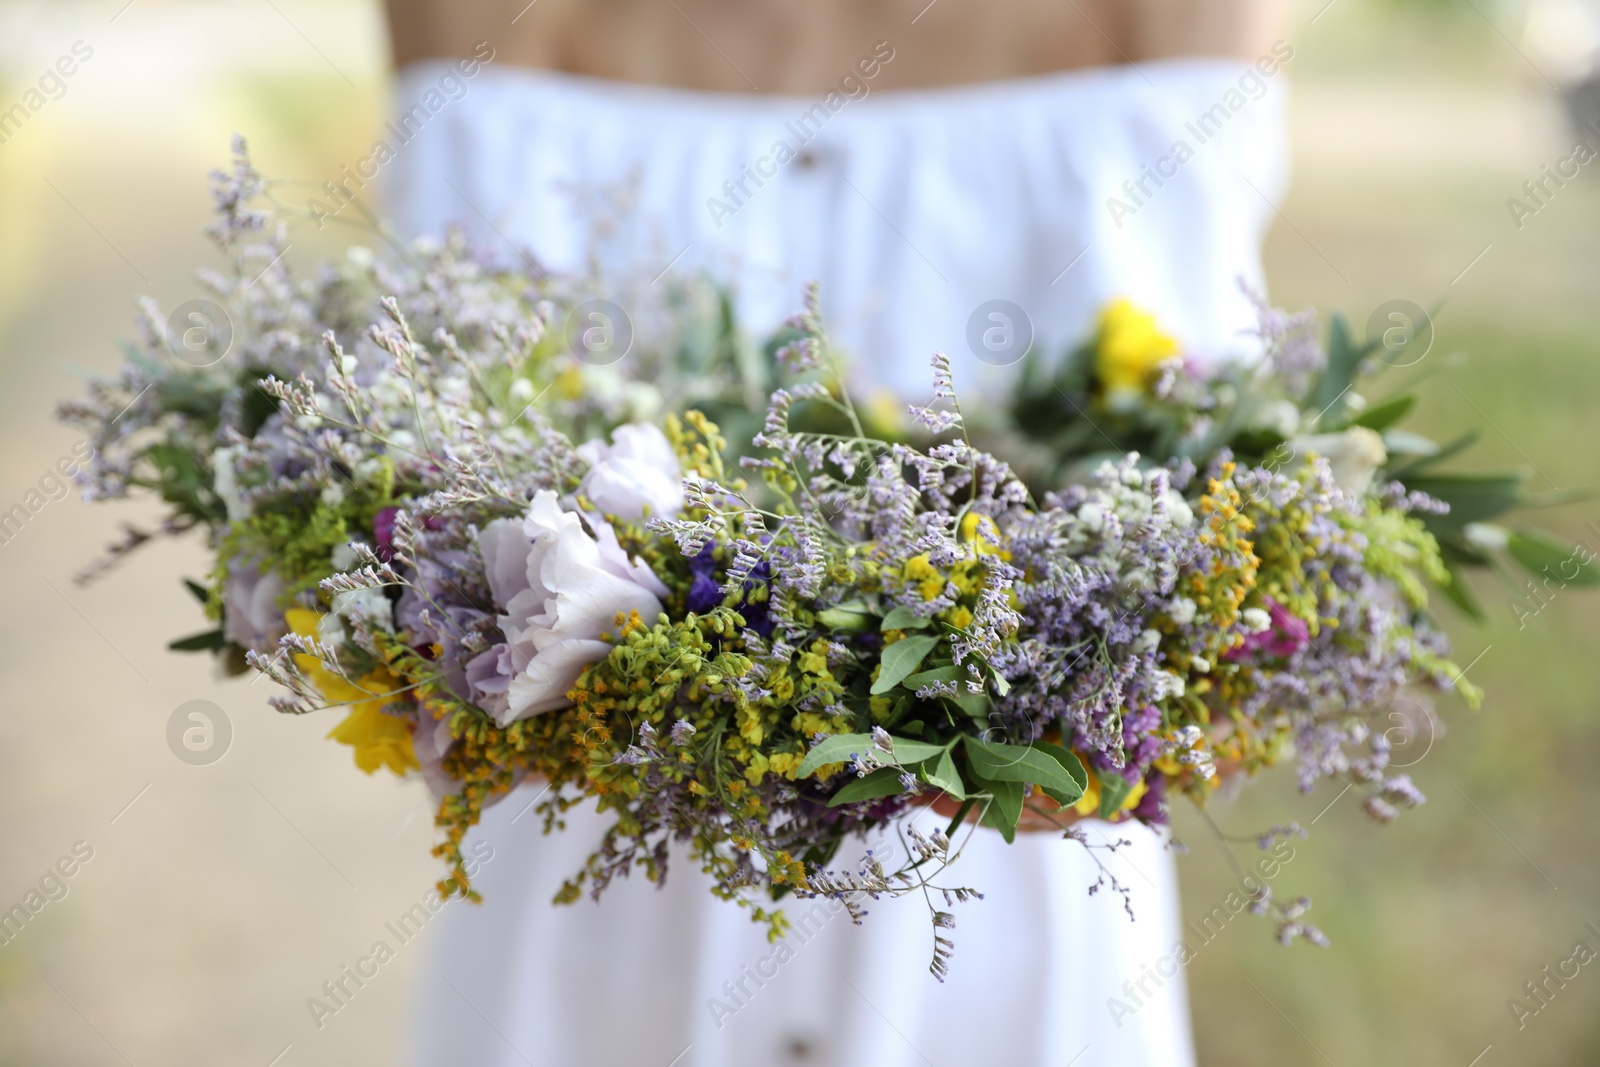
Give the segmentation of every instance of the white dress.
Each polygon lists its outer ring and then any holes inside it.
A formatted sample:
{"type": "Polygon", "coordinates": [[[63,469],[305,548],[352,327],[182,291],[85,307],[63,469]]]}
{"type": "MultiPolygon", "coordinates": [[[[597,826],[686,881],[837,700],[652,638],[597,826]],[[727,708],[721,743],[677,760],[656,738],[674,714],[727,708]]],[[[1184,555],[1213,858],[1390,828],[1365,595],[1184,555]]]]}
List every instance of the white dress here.
{"type": "MultiPolygon", "coordinates": [[[[819,279],[831,335],[853,354],[858,384],[916,398],[927,394],[929,352],[952,355],[958,387],[997,391],[1017,368],[981,334],[992,325],[1031,328],[1039,351],[1055,354],[1081,339],[1106,301],[1123,295],[1151,310],[1202,361],[1245,352],[1255,315],[1238,282],[1260,288],[1260,240],[1286,179],[1282,73],[1264,76],[1239,60],[1170,61],[950,89],[812,98],[697,93],[486,66],[439,106],[385,168],[389,213],[406,233],[436,232],[456,222],[502,253],[527,249],[552,268],[583,269],[596,253],[611,272],[704,271],[733,283],[743,323],[762,332],[796,308],[803,283],[819,279]],[[595,250],[585,197],[626,186],[636,191],[623,223],[595,250]],[[1023,312],[993,319],[973,313],[996,299],[1023,312]]],[[[921,898],[875,903],[861,928],[825,907],[776,948],[738,907],[714,900],[687,858],[659,891],[639,876],[613,885],[602,902],[554,908],[549,899],[586,856],[605,824],[593,813],[573,813],[566,834],[542,837],[525,788],[488,811],[479,832],[494,850],[476,879],[487,903],[448,908],[419,997],[412,1062],[421,1065],[711,1067],[1118,1064],[1181,1067],[1193,1063],[1183,973],[1147,982],[1132,1015],[1125,983],[1151,974],[1181,939],[1175,873],[1162,836],[1141,828],[1088,823],[1091,838],[1130,838],[1132,846],[1099,858],[1131,893],[1132,922],[1115,892],[1087,893],[1100,872],[1081,846],[1049,834],[1020,835],[1013,846],[981,830],[948,877],[987,895],[957,908],[956,953],[947,983],[929,976],[931,932],[921,898]]],[[[398,112],[429,98],[444,68],[422,63],[401,74],[398,112]]]]}

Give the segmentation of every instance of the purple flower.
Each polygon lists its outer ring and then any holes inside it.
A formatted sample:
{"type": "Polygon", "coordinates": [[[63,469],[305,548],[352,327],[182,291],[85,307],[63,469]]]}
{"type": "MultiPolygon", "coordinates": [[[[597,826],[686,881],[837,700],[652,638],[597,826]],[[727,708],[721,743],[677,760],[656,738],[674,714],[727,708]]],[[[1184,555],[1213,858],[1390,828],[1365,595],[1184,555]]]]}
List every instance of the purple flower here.
{"type": "MultiPolygon", "coordinates": [[[[705,614],[721,604],[724,596],[722,588],[714,576],[716,566],[713,546],[708,543],[699,553],[690,559],[689,566],[692,578],[686,601],[686,609],[693,614],[705,614]]],[[[764,638],[770,638],[775,626],[767,599],[752,602],[751,595],[757,585],[768,586],[771,580],[770,564],[764,560],[751,568],[749,580],[742,582],[744,594],[736,609],[746,621],[746,627],[764,638]]]]}
{"type": "Polygon", "coordinates": [[[719,605],[722,598],[721,588],[714,576],[715,563],[712,544],[707,543],[696,556],[691,558],[689,564],[692,580],[687,596],[686,610],[695,614],[705,614],[719,605]]]}
{"type": "Polygon", "coordinates": [[[247,649],[261,652],[270,651],[286,630],[283,607],[286,584],[274,569],[262,570],[260,563],[235,559],[229,563],[223,589],[224,617],[223,629],[226,639],[247,649]]]}
{"type": "Polygon", "coordinates": [[[393,555],[393,540],[397,507],[390,506],[379,510],[375,515],[373,522],[376,553],[380,560],[387,562],[391,560],[393,555]]]}

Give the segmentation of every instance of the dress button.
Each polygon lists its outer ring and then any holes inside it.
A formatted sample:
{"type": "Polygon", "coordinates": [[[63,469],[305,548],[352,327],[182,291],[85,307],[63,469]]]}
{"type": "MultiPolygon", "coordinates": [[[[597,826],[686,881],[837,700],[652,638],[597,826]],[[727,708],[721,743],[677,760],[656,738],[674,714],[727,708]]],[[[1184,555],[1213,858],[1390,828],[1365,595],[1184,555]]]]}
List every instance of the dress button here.
{"type": "Polygon", "coordinates": [[[819,165],[819,157],[817,153],[809,148],[802,150],[795,158],[796,165],[802,169],[809,170],[813,169],[819,165]]]}
{"type": "Polygon", "coordinates": [[[787,1039],[785,1050],[788,1059],[794,1062],[804,1062],[811,1059],[814,1051],[813,1046],[809,1040],[802,1036],[792,1036],[787,1039]]]}

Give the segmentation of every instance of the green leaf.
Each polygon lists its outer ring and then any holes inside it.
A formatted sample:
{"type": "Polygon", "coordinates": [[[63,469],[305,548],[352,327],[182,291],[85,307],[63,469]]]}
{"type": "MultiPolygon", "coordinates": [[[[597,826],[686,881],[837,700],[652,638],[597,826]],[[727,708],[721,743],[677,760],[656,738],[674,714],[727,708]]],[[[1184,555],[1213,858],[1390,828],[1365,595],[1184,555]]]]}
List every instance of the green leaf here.
{"type": "Polygon", "coordinates": [[[1104,776],[1099,776],[1101,793],[1100,797],[1099,818],[1106,819],[1117,813],[1134,787],[1122,775],[1115,772],[1107,772],[1104,776]]]}
{"type": "Polygon", "coordinates": [[[183,583],[193,596],[203,605],[209,602],[209,592],[205,587],[194,581],[189,579],[183,579],[183,583]]]}
{"type": "Polygon", "coordinates": [[[1418,398],[1414,395],[1404,395],[1375,405],[1367,409],[1351,421],[1351,425],[1364,427],[1380,432],[1387,429],[1405,418],[1416,406],[1418,398]]]}
{"type": "Polygon", "coordinates": [[[968,735],[964,740],[966,751],[974,772],[986,780],[1026,782],[1066,795],[1081,797],[1084,788],[1056,756],[1036,747],[989,742],[968,735]]]}
{"type": "Polygon", "coordinates": [[[952,817],[946,829],[946,836],[953,838],[957,831],[966,821],[971,811],[978,804],[978,798],[974,796],[968,796],[957,811],[952,817]]]}
{"type": "Polygon", "coordinates": [[[220,650],[226,643],[222,629],[216,629],[191,635],[187,637],[173,641],[168,646],[169,650],[176,651],[211,651],[220,650]]]}
{"type": "MultiPolygon", "coordinates": [[[[1405,464],[1392,468],[1390,472],[1391,476],[1405,480],[1405,475],[1433,466],[1466,450],[1476,443],[1480,434],[1475,430],[1470,431],[1442,446],[1436,446],[1421,453],[1418,457],[1405,464]]],[[[1388,438],[1392,436],[1403,435],[1403,431],[1392,431],[1385,435],[1386,445],[1391,454],[1405,453],[1410,454],[1405,448],[1389,448],[1388,438]]],[[[1406,443],[1402,437],[1402,447],[1406,443]]]]}
{"type": "MultiPolygon", "coordinates": [[[[1439,444],[1426,436],[1406,430],[1390,428],[1382,433],[1383,442],[1386,453],[1390,460],[1395,460],[1401,457],[1409,457],[1409,462],[1404,466],[1418,465],[1436,455],[1440,450],[1439,444]]],[[[1396,462],[1396,467],[1402,466],[1396,462]]]]}
{"type": "Polygon", "coordinates": [[[1001,780],[986,780],[979,783],[983,789],[993,795],[993,800],[985,808],[981,824],[998,830],[1008,844],[1014,841],[1016,827],[1021,817],[1023,805],[1023,788],[1020,782],[1001,780]]]}
{"type": "Polygon", "coordinates": [[[1477,475],[1459,474],[1405,475],[1401,480],[1408,490],[1425,492],[1449,504],[1449,514],[1423,516],[1424,524],[1431,530],[1457,531],[1470,522],[1479,522],[1494,518],[1519,505],[1522,487],[1527,479],[1526,471],[1497,474],[1477,475]]]}
{"type": "Polygon", "coordinates": [[[899,769],[891,767],[882,767],[864,777],[853,779],[832,796],[828,802],[830,808],[846,804],[896,795],[903,792],[899,769]]]}
{"type": "MultiPolygon", "coordinates": [[[[902,694],[896,701],[888,717],[882,724],[887,729],[896,728],[908,715],[916,703],[913,696],[909,694],[902,694]]],[[[923,725],[919,720],[903,725],[902,729],[914,733],[922,732],[923,725]]]]}
{"type": "Polygon", "coordinates": [[[869,606],[864,600],[854,599],[823,610],[817,614],[818,621],[831,630],[853,632],[864,632],[869,629],[874,615],[869,606]]]}
{"type": "Polygon", "coordinates": [[[1054,759],[1072,778],[1076,786],[1074,790],[1067,791],[1040,784],[1040,788],[1060,805],[1066,807],[1077,802],[1087,790],[1088,780],[1087,772],[1079,757],[1061,745],[1040,741],[1035,741],[1033,747],[1054,759]]]}
{"type": "Polygon", "coordinates": [[[931,771],[925,766],[922,771],[923,781],[956,799],[965,799],[965,786],[956,767],[951,751],[945,748],[931,771]]]}
{"type": "Polygon", "coordinates": [[[1479,623],[1487,622],[1487,617],[1470,588],[1466,583],[1464,575],[1459,566],[1446,562],[1446,568],[1449,573],[1450,580],[1439,587],[1444,596],[1470,618],[1479,623]]]}
{"type": "Polygon", "coordinates": [[[959,696],[942,698],[958,707],[965,714],[975,720],[981,722],[986,721],[991,702],[987,694],[983,693],[964,693],[959,696]]]}
{"type": "Polygon", "coordinates": [[[882,654],[879,676],[870,689],[871,695],[880,695],[891,690],[903,680],[916,671],[924,657],[938,644],[940,639],[936,636],[921,635],[904,638],[886,647],[882,654]]]}
{"type": "Polygon", "coordinates": [[[1541,508],[1558,506],[1590,500],[1596,497],[1598,491],[1593,487],[1575,487],[1567,489],[1526,494],[1519,499],[1519,506],[1526,508],[1541,508]]]}
{"type": "Polygon", "coordinates": [[[1318,382],[1308,406],[1337,426],[1341,420],[1346,392],[1353,386],[1363,360],[1378,344],[1378,340],[1369,340],[1358,347],[1351,339],[1349,325],[1342,313],[1335,312],[1330,318],[1326,370],[1318,382]]]}
{"type": "Polygon", "coordinates": [[[1562,582],[1582,587],[1600,585],[1600,569],[1594,565],[1592,553],[1578,545],[1566,545],[1539,531],[1525,529],[1512,531],[1507,546],[1508,553],[1526,569],[1537,577],[1553,577],[1562,582]],[[1580,551],[1591,558],[1587,560],[1578,559],[1580,551]]]}
{"type": "Polygon", "coordinates": [[[960,682],[969,676],[964,668],[952,664],[935,667],[912,675],[903,680],[904,687],[914,691],[928,685],[941,682],[960,682]]]}
{"type": "Polygon", "coordinates": [[[837,734],[825,738],[809,750],[797,772],[798,777],[808,777],[823,765],[848,761],[853,754],[864,753],[872,747],[872,737],[868,734],[837,734]]]}
{"type": "Polygon", "coordinates": [[[909,608],[902,606],[896,606],[882,619],[881,630],[897,629],[902,630],[927,628],[932,622],[931,617],[918,615],[909,608]]]}
{"type": "Polygon", "coordinates": [[[911,766],[934,758],[947,751],[948,746],[891,736],[894,760],[903,766],[911,766]]]}

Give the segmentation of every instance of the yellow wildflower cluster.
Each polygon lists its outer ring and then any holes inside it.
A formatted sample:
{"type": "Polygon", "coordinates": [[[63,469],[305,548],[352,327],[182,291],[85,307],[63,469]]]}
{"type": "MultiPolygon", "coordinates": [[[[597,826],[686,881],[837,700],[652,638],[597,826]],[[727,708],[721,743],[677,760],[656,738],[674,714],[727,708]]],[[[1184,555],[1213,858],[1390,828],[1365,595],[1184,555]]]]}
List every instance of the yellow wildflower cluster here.
{"type": "Polygon", "coordinates": [[[954,585],[958,593],[957,603],[933,616],[959,629],[965,629],[971,624],[986,572],[985,557],[1009,561],[1011,554],[1001,546],[998,529],[991,518],[975,513],[967,513],[958,525],[959,557],[946,571],[934,566],[928,553],[909,558],[897,571],[901,588],[915,588],[924,601],[932,601],[944,595],[949,585],[954,585]]]}
{"type": "Polygon", "coordinates": [[[1197,540],[1212,552],[1212,563],[1207,574],[1197,568],[1189,575],[1187,593],[1202,614],[1208,615],[1220,627],[1232,627],[1246,598],[1255,585],[1260,561],[1248,536],[1256,529],[1253,520],[1242,512],[1242,499],[1230,480],[1235,467],[1231,462],[1223,467],[1220,478],[1210,479],[1207,493],[1199,499],[1198,508],[1201,528],[1197,540]]]}

